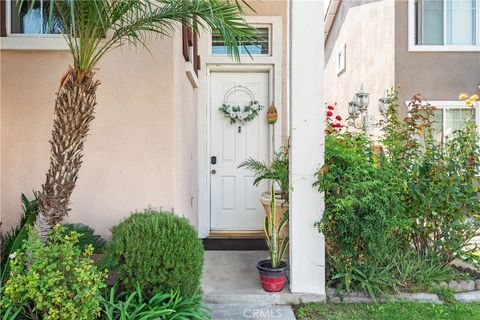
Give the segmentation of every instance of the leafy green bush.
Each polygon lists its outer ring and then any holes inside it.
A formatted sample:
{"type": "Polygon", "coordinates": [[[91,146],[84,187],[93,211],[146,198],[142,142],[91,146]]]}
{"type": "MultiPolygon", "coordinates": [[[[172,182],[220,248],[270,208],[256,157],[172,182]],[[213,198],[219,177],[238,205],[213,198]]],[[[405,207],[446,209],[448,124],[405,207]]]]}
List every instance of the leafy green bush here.
{"type": "Polygon", "coordinates": [[[7,232],[3,240],[2,244],[0,260],[0,272],[1,278],[0,285],[4,285],[7,280],[8,280],[10,271],[10,256],[21,249],[23,242],[28,238],[28,228],[34,225],[38,212],[38,198],[34,192],[34,200],[29,200],[23,193],[21,196],[21,201],[23,205],[22,209],[22,213],[19,224],[9,232],[7,232]]]}
{"type": "Polygon", "coordinates": [[[445,142],[435,139],[434,113],[436,108],[422,101],[421,96],[415,95],[410,103],[408,115],[403,122],[398,121],[396,99],[393,99],[389,109],[389,124],[385,129],[385,137],[383,141],[387,151],[385,155],[385,165],[396,171],[397,178],[403,185],[402,198],[405,204],[404,214],[408,222],[408,227],[404,231],[404,236],[421,256],[436,256],[446,264],[466,251],[468,242],[473,238],[480,225],[480,205],[478,181],[480,153],[477,130],[474,120],[474,108],[470,108],[470,118],[461,129],[456,131],[445,142]]]}
{"type": "Polygon", "coordinates": [[[449,280],[456,276],[448,264],[456,256],[470,254],[474,248],[467,245],[480,225],[480,201],[478,197],[478,165],[480,156],[476,126],[470,121],[445,142],[435,140],[433,116],[435,108],[422,102],[420,96],[415,96],[410,104],[408,116],[402,123],[398,118],[398,95],[394,91],[389,100],[387,120],[383,129],[384,135],[381,140],[384,152],[379,155],[374,154],[370,138],[364,132],[351,132],[339,123],[332,120],[334,107],[329,105],[327,115],[328,123],[325,141],[325,163],[317,173],[316,187],[325,193],[325,213],[318,227],[325,234],[327,246],[327,270],[330,275],[330,281],[340,290],[360,290],[369,292],[372,296],[389,291],[428,286],[432,281],[449,280]]]}
{"type": "Polygon", "coordinates": [[[95,234],[95,230],[87,225],[79,223],[74,224],[64,224],[62,225],[65,229],[64,233],[66,234],[75,231],[80,235],[79,238],[78,246],[81,250],[85,250],[88,245],[91,245],[94,253],[104,253],[106,246],[106,241],[99,235],[95,234]]]}
{"type": "Polygon", "coordinates": [[[186,218],[180,217],[168,212],[159,212],[152,209],[147,209],[142,212],[134,213],[122,222],[112,228],[112,237],[107,250],[108,258],[115,262],[120,282],[124,285],[127,290],[134,290],[137,283],[143,288],[143,294],[150,297],[157,292],[179,291],[182,296],[188,298],[193,296],[199,288],[203,262],[203,246],[195,231],[186,218]]]}
{"type": "Polygon", "coordinates": [[[33,230],[29,234],[29,239],[23,243],[22,251],[17,251],[11,261],[11,271],[10,278],[1,291],[2,295],[0,306],[3,310],[20,310],[28,319],[82,319],[89,320],[94,319],[100,314],[100,289],[104,287],[105,274],[98,271],[89,257],[93,251],[89,245],[83,253],[76,247],[79,236],[75,231],[64,236],[62,226],[56,225],[49,234],[48,244],[44,243],[33,230]]]}
{"type": "Polygon", "coordinates": [[[113,320],[122,319],[136,319],[151,320],[157,319],[202,320],[211,318],[207,309],[201,304],[201,295],[195,294],[189,298],[182,298],[178,292],[165,293],[159,292],[155,294],[148,300],[143,296],[141,287],[137,285],[131,294],[124,292],[117,295],[115,286],[106,292],[105,298],[102,298],[102,307],[103,319],[113,320]]]}

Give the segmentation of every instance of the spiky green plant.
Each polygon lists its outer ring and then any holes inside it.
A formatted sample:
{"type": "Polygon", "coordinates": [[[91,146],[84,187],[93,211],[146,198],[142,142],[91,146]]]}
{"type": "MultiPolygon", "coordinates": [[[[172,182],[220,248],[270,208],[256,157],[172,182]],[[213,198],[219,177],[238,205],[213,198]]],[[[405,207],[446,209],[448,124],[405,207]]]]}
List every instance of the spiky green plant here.
{"type": "Polygon", "coordinates": [[[0,271],[1,279],[0,284],[3,285],[8,280],[10,268],[10,256],[22,248],[23,243],[28,237],[28,228],[33,226],[38,213],[38,199],[36,194],[34,192],[34,199],[30,200],[23,194],[21,194],[21,201],[23,205],[22,210],[22,214],[18,225],[5,234],[2,244],[0,262],[0,271]]]}
{"type": "Polygon", "coordinates": [[[272,183],[270,194],[270,203],[269,201],[270,210],[267,214],[264,221],[264,230],[269,251],[270,255],[272,268],[278,268],[281,262],[289,241],[288,235],[282,238],[281,235],[283,231],[287,224],[288,219],[288,215],[285,214],[282,218],[277,225],[276,212],[275,188],[272,183]]]}
{"type": "MultiPolygon", "coordinates": [[[[177,25],[182,23],[190,26],[195,30],[205,30],[211,28],[217,30],[224,41],[229,54],[239,59],[239,47],[242,41],[256,40],[255,30],[246,23],[243,7],[252,8],[243,0],[65,0],[51,0],[46,3],[48,12],[47,26],[51,29],[59,25],[56,30],[62,32],[72,55],[73,64],[62,78],[56,97],[54,113],[54,124],[52,134],[50,164],[39,200],[39,213],[35,226],[41,237],[46,238],[51,227],[61,221],[69,212],[69,200],[75,186],[83,158],[83,149],[96,106],[96,91],[100,83],[95,78],[95,69],[99,61],[110,51],[127,43],[137,46],[147,47],[149,38],[154,34],[162,36],[171,36],[175,33],[177,25]]],[[[17,0],[17,7],[33,9],[35,1],[17,0]]]]}
{"type": "Polygon", "coordinates": [[[132,291],[125,291],[117,294],[117,285],[114,286],[101,297],[102,311],[103,316],[100,319],[111,320],[136,319],[179,319],[204,320],[211,319],[210,311],[202,304],[202,294],[196,293],[191,297],[182,297],[178,291],[162,292],[158,290],[149,300],[143,293],[143,288],[137,284],[132,291]]]}

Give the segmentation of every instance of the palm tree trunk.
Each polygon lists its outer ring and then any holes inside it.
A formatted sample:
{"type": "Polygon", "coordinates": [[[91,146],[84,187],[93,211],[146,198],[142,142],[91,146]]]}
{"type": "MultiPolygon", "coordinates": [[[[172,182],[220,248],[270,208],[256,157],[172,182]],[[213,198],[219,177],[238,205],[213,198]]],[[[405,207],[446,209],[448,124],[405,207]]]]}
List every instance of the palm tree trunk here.
{"type": "Polygon", "coordinates": [[[100,82],[93,79],[95,73],[91,70],[85,71],[80,71],[70,68],[62,80],[55,102],[53,131],[52,131],[50,163],[45,182],[42,186],[42,191],[39,198],[39,213],[35,225],[40,236],[45,240],[51,227],[60,222],[68,214],[70,198],[76,183],[83,156],[83,150],[90,124],[94,117],[94,111],[96,104],[96,90],[100,82]]]}

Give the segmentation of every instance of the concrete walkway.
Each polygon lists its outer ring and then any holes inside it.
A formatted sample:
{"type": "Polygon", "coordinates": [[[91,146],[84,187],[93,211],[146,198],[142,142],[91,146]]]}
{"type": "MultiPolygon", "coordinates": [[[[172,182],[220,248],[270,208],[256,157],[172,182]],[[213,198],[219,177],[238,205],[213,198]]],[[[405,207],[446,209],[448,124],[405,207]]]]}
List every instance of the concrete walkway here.
{"type": "Polygon", "coordinates": [[[325,296],[302,294],[292,294],[287,286],[282,292],[276,293],[265,292],[260,284],[258,272],[256,268],[257,262],[268,257],[268,251],[205,251],[204,270],[202,277],[202,286],[204,297],[204,301],[212,311],[215,320],[260,319],[296,320],[290,305],[302,302],[325,301],[325,296]]]}

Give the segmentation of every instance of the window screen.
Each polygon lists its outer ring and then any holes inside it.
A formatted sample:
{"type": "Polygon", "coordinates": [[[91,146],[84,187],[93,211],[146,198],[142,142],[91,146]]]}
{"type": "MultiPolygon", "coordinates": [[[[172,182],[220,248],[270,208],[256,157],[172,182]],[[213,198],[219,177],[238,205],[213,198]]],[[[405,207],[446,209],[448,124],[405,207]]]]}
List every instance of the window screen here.
{"type": "MultiPolygon", "coordinates": [[[[266,27],[262,27],[256,29],[259,36],[260,40],[255,42],[242,42],[240,49],[240,54],[247,54],[249,53],[253,55],[265,55],[269,54],[270,36],[270,29],[266,27]]],[[[218,55],[222,55],[227,54],[227,48],[218,31],[214,31],[212,34],[212,54],[218,55]]]]}

